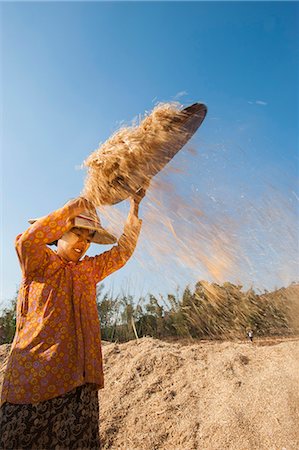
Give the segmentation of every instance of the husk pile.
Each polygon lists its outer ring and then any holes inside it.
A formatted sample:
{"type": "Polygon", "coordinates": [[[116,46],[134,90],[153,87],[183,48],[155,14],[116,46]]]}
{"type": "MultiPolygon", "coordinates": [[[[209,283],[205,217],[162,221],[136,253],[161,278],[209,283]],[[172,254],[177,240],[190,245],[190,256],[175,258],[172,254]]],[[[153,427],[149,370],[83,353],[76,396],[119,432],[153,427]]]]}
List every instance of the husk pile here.
{"type": "MultiPolygon", "coordinates": [[[[173,342],[166,342],[148,337],[122,344],[103,342],[105,388],[99,392],[100,400],[100,422],[101,444],[103,450],[228,450],[294,450],[299,448],[299,429],[298,425],[299,405],[298,375],[299,371],[299,338],[288,338],[254,339],[253,343],[241,341],[229,342],[188,340],[173,342]]],[[[10,346],[4,344],[0,349],[0,385],[6,362],[10,346]]]]}
{"type": "Polygon", "coordinates": [[[144,337],[137,342],[132,341],[125,344],[107,344],[103,346],[105,378],[105,389],[100,391],[101,420],[101,441],[103,450],[242,450],[294,450],[299,448],[299,430],[298,425],[299,403],[298,378],[298,359],[299,339],[254,339],[254,343],[241,341],[233,342],[181,341],[169,343],[144,337]]]}
{"type": "Polygon", "coordinates": [[[118,131],[95,151],[84,161],[83,166],[88,167],[88,171],[82,195],[97,206],[104,204],[114,204],[125,199],[140,188],[147,188],[152,177],[162,169],[165,165],[186,142],[192,134],[184,128],[184,119],[188,118],[179,103],[164,103],[156,106],[150,114],[142,120],[139,126],[134,126],[123,128],[118,131]]]}

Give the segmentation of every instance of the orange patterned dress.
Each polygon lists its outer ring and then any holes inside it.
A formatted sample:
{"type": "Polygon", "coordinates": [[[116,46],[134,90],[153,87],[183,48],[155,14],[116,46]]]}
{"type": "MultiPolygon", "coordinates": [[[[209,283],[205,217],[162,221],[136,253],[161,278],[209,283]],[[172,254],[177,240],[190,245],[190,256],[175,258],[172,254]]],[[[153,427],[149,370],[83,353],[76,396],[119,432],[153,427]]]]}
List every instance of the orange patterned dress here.
{"type": "Polygon", "coordinates": [[[71,228],[70,220],[85,210],[89,205],[85,199],[79,198],[69,203],[60,209],[38,220],[16,239],[16,248],[23,274],[17,305],[17,328],[6,370],[1,397],[1,405],[5,402],[16,404],[33,404],[62,395],[81,385],[92,383],[100,388],[104,386],[100,330],[96,301],[96,284],[124,265],[133,253],[141,227],[141,221],[134,216],[129,216],[124,232],[116,246],[102,254],[94,257],[84,257],[80,262],[66,262],[46,245],[55,241],[71,228]]]}

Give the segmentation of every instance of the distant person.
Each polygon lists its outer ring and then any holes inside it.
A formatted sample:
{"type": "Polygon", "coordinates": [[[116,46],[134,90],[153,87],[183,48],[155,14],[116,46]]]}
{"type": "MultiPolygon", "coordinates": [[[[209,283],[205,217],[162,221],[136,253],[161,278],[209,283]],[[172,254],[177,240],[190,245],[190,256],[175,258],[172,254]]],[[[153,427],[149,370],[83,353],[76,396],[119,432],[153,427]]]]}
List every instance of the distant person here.
{"type": "Polygon", "coordinates": [[[98,390],[104,387],[100,330],[96,301],[96,284],[125,264],[133,253],[142,224],[138,217],[139,204],[146,191],[142,191],[131,199],[131,207],[124,232],[116,246],[98,256],[82,258],[92,242],[100,243],[115,242],[116,238],[101,227],[96,211],[92,204],[84,198],[79,197],[45,217],[38,219],[22,234],[16,238],[16,248],[23,276],[17,303],[17,327],[8,362],[2,391],[0,413],[0,449],[100,449],[98,390]],[[74,225],[77,217],[88,223],[88,228],[74,225]],[[57,244],[57,251],[51,250],[46,244],[57,244]]]}
{"type": "Polygon", "coordinates": [[[247,334],[248,338],[252,343],[253,341],[253,334],[254,334],[252,330],[249,330],[247,334]]]}

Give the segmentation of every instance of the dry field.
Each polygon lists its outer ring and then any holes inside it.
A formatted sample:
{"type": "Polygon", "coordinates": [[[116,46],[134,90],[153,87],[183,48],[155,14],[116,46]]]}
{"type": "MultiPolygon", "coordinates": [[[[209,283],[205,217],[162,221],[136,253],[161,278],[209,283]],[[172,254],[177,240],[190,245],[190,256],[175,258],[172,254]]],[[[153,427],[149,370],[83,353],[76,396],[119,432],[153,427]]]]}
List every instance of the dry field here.
{"type": "MultiPolygon", "coordinates": [[[[247,450],[299,450],[299,338],[279,338],[259,339],[253,343],[242,341],[227,342],[193,341],[164,342],[150,338],[141,338],[138,343],[132,341],[122,344],[103,343],[105,366],[105,389],[100,392],[101,418],[101,435],[104,449],[141,450],[165,449],[170,450],[212,450],[216,449],[247,450]]],[[[0,350],[0,370],[2,375],[9,345],[1,345],[0,350]]]]}

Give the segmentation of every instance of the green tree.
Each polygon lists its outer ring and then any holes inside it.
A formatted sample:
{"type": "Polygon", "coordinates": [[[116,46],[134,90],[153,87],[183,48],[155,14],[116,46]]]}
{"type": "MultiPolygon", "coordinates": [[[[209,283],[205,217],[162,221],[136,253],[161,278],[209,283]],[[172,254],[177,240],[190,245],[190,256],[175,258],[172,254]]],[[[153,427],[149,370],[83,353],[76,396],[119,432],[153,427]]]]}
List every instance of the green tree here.
{"type": "Polygon", "coordinates": [[[0,321],[0,344],[8,343],[12,342],[15,334],[16,328],[16,311],[17,297],[17,293],[15,297],[11,300],[10,305],[1,312],[0,321]]]}

